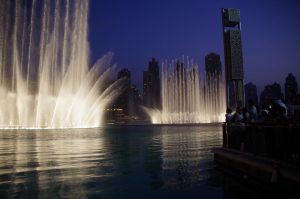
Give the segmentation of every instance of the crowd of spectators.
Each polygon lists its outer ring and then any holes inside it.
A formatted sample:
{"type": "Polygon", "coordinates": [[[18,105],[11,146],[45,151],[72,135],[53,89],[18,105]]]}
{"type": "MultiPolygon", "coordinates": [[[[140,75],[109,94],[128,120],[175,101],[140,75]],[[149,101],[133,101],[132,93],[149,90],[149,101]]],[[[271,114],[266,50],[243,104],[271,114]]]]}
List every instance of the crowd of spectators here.
{"type": "Polygon", "coordinates": [[[275,99],[271,100],[269,104],[264,104],[260,106],[254,104],[253,100],[249,100],[245,107],[236,107],[234,112],[229,107],[226,111],[225,118],[226,123],[264,123],[283,124],[290,123],[300,124],[300,96],[298,95],[293,98],[289,104],[285,104],[281,99],[275,99]]]}

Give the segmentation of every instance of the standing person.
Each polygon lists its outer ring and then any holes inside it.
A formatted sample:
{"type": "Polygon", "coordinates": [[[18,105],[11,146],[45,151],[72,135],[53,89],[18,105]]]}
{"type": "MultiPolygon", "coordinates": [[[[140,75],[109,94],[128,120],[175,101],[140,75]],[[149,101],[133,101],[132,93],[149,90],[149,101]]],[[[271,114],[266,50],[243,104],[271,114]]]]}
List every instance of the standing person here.
{"type": "Polygon", "coordinates": [[[255,105],[254,106],[254,102],[251,98],[248,102],[248,109],[250,116],[250,122],[257,122],[258,116],[257,109],[255,105]]]}
{"type": "Polygon", "coordinates": [[[250,115],[250,114],[246,107],[245,106],[242,110],[243,117],[243,121],[246,123],[250,122],[250,118],[251,120],[250,115]]]}
{"type": "Polygon", "coordinates": [[[229,107],[228,109],[227,107],[225,117],[225,122],[229,123],[231,121],[232,117],[232,111],[229,107]]]}
{"type": "Polygon", "coordinates": [[[234,122],[241,123],[239,122],[243,122],[243,116],[242,111],[240,107],[238,107],[237,106],[236,111],[233,117],[234,118],[234,122]]]}
{"type": "Polygon", "coordinates": [[[278,99],[274,101],[274,104],[278,105],[278,106],[280,113],[281,114],[285,117],[287,118],[288,116],[288,111],[287,106],[283,103],[281,99],[278,99]]]}
{"type": "Polygon", "coordinates": [[[261,109],[259,113],[258,122],[266,122],[270,121],[270,116],[269,111],[266,105],[262,105],[261,109]]]}

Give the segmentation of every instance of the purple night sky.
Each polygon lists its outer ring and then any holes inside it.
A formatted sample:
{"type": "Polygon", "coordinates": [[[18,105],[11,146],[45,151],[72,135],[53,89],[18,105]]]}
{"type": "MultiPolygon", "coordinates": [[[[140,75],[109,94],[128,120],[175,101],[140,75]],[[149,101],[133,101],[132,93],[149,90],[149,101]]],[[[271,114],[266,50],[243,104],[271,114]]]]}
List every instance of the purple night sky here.
{"type": "Polygon", "coordinates": [[[223,70],[224,68],[223,43],[221,20],[221,8],[237,8],[241,9],[242,32],[245,78],[245,83],[250,81],[257,85],[260,92],[264,85],[276,82],[283,84],[289,72],[292,72],[300,84],[300,0],[294,0],[187,0],[108,0],[90,0],[89,38],[91,47],[91,59],[93,63],[108,51],[115,52],[114,62],[118,64],[119,68],[127,67],[132,73],[133,82],[141,89],[142,83],[142,71],[146,70],[149,60],[154,56],[157,60],[178,58],[184,55],[193,57],[200,66],[200,70],[204,71],[204,56],[210,52],[215,52],[221,55],[223,70]]]}

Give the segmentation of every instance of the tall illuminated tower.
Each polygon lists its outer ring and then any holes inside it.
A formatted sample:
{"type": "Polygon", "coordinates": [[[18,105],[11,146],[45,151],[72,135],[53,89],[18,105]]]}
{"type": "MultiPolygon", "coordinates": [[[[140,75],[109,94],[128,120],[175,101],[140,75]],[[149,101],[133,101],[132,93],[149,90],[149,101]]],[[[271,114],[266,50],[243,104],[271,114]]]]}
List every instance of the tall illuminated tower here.
{"type": "Polygon", "coordinates": [[[225,68],[226,84],[226,89],[227,107],[238,107],[236,106],[242,107],[245,105],[244,94],[244,87],[243,83],[244,79],[243,60],[241,35],[240,9],[225,8],[227,9],[222,8],[222,25],[224,45],[225,68]]]}

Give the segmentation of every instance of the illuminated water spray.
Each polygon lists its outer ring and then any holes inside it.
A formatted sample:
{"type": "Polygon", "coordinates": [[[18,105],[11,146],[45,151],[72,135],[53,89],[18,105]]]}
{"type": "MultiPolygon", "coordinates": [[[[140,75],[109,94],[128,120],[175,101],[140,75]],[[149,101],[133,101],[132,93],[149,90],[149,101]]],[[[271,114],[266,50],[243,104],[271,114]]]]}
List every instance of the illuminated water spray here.
{"type": "Polygon", "coordinates": [[[114,67],[109,67],[113,53],[109,53],[96,62],[95,66],[89,67],[88,22],[88,10],[89,4],[87,0],[72,1],[68,0],[19,0],[11,1],[1,0],[0,11],[0,128],[63,128],[96,127],[101,124],[104,109],[120,92],[120,82],[108,84],[109,78],[112,74],[114,67]]]}
{"type": "Polygon", "coordinates": [[[202,81],[199,76],[198,65],[191,59],[187,58],[182,61],[172,61],[170,62],[166,61],[162,63],[162,110],[157,110],[146,108],[144,108],[150,117],[153,124],[171,124],[194,123],[205,123],[220,122],[224,121],[224,114],[226,108],[225,95],[225,84],[222,79],[222,75],[219,73],[214,73],[206,74],[202,81]]]}

